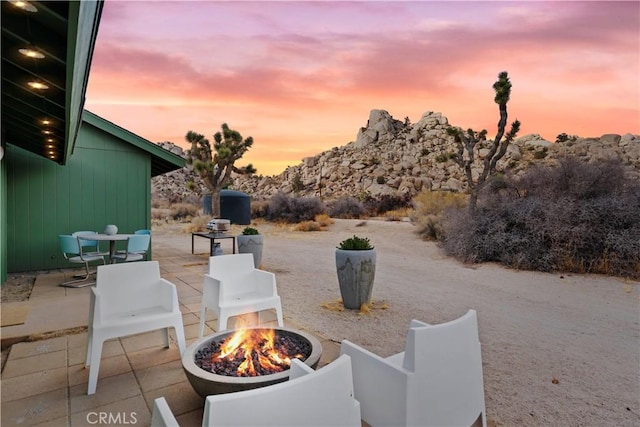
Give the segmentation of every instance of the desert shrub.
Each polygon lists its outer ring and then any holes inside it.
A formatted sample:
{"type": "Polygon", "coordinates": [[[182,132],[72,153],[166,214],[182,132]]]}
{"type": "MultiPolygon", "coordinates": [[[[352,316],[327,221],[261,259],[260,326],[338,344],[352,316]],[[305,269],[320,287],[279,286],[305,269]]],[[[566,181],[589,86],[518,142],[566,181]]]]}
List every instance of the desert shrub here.
{"type": "Polygon", "coordinates": [[[185,203],[176,203],[171,205],[170,210],[170,217],[175,220],[180,220],[196,216],[198,213],[199,208],[197,205],[185,203]]]}
{"type": "Polygon", "coordinates": [[[416,227],[416,231],[422,238],[430,240],[437,240],[442,233],[442,222],[443,216],[450,208],[465,208],[467,205],[468,195],[461,193],[456,193],[445,191],[423,191],[414,196],[412,203],[414,208],[411,217],[411,221],[416,227]]]}
{"type": "Polygon", "coordinates": [[[448,161],[449,160],[449,156],[448,153],[440,153],[435,157],[435,161],[438,163],[443,163],[448,161]]]}
{"type": "Polygon", "coordinates": [[[413,208],[409,207],[402,208],[388,211],[382,214],[385,220],[390,221],[402,221],[404,218],[411,217],[413,213],[413,208]]]}
{"type": "Polygon", "coordinates": [[[545,147],[538,151],[535,151],[534,154],[534,158],[537,159],[542,159],[546,157],[548,153],[548,149],[545,147]]]}
{"type": "Polygon", "coordinates": [[[325,208],[321,200],[317,197],[291,197],[281,192],[274,195],[269,201],[266,218],[271,221],[283,221],[289,223],[298,223],[304,221],[310,221],[314,219],[316,215],[320,214],[325,212],[325,208]]]}
{"type": "Polygon", "coordinates": [[[365,214],[365,207],[359,200],[353,197],[343,197],[328,203],[328,213],[330,217],[348,219],[352,218],[359,218],[365,214]]]}
{"type": "Polygon", "coordinates": [[[200,215],[192,218],[189,223],[182,227],[182,231],[186,233],[198,232],[207,230],[207,222],[211,219],[209,216],[200,215]]]}
{"type": "Polygon", "coordinates": [[[291,183],[293,191],[297,193],[305,189],[305,186],[303,182],[302,178],[299,172],[296,172],[293,177],[291,183]]]}
{"type": "Polygon", "coordinates": [[[315,231],[319,231],[321,230],[321,226],[318,222],[314,221],[303,221],[295,225],[294,230],[297,231],[308,232],[315,231]]]}
{"type": "Polygon", "coordinates": [[[624,167],[618,160],[584,163],[572,158],[564,158],[554,167],[534,167],[519,179],[508,180],[507,188],[483,193],[477,214],[472,216],[465,210],[447,214],[442,241],[443,249],[462,260],[474,262],[496,261],[516,268],[541,271],[565,271],[581,273],[597,273],[636,278],[640,277],[640,183],[626,177],[624,167]]]}
{"type": "Polygon", "coordinates": [[[314,220],[322,227],[328,227],[328,226],[333,224],[334,222],[328,214],[320,214],[315,216],[314,220]]]}
{"type": "Polygon", "coordinates": [[[268,210],[269,202],[264,200],[252,200],[250,206],[251,214],[251,218],[266,218],[268,210]]]}
{"type": "Polygon", "coordinates": [[[386,183],[386,178],[384,176],[380,175],[376,178],[376,183],[381,185],[386,183]]]}
{"type": "Polygon", "coordinates": [[[369,196],[364,199],[363,204],[368,215],[375,216],[380,216],[387,212],[412,207],[412,197],[408,194],[385,194],[374,197],[369,196]]]}

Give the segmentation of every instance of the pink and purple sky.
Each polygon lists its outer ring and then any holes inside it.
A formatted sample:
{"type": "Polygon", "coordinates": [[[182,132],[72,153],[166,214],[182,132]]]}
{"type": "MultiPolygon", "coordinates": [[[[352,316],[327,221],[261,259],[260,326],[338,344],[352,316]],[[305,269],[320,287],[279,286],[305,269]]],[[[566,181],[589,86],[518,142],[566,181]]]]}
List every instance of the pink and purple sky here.
{"type": "Polygon", "coordinates": [[[264,175],[276,174],[308,157],[355,140],[359,127],[365,126],[371,109],[385,109],[398,121],[407,117],[415,124],[426,111],[441,111],[453,126],[488,130],[490,139],[495,135],[498,111],[492,87],[500,71],[507,70],[513,85],[508,121],[521,120],[520,137],[534,132],[553,142],[561,132],[587,137],[611,133],[640,133],[640,1],[600,1],[470,1],[132,1],[106,0],[91,68],[85,108],[153,142],[169,141],[187,148],[184,137],[190,129],[212,138],[223,122],[255,142],[238,166],[251,162],[264,175]]]}

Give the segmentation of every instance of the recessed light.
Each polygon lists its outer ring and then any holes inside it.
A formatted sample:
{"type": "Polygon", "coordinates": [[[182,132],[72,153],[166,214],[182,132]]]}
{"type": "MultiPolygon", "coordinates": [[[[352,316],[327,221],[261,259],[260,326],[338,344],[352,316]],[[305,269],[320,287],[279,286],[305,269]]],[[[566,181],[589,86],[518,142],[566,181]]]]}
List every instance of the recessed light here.
{"type": "Polygon", "coordinates": [[[55,142],[55,139],[53,138],[48,138],[47,137],[46,142],[52,143],[55,142]]]}
{"type": "Polygon", "coordinates": [[[33,48],[22,48],[18,49],[19,53],[27,57],[37,59],[41,59],[45,58],[45,55],[39,51],[33,48]]]}
{"type": "Polygon", "coordinates": [[[28,81],[28,86],[32,88],[32,89],[41,90],[45,90],[49,88],[49,86],[42,82],[36,81],[30,81],[29,83],[28,81]]]}
{"type": "Polygon", "coordinates": [[[49,129],[46,129],[42,130],[43,135],[44,134],[49,135],[53,134],[53,131],[49,129]]]}
{"type": "Polygon", "coordinates": [[[47,118],[45,118],[41,120],[41,124],[46,125],[48,125],[53,123],[51,119],[47,118]]]}
{"type": "Polygon", "coordinates": [[[27,1],[21,0],[9,0],[13,5],[23,10],[30,12],[37,12],[38,10],[34,5],[27,1]]]}

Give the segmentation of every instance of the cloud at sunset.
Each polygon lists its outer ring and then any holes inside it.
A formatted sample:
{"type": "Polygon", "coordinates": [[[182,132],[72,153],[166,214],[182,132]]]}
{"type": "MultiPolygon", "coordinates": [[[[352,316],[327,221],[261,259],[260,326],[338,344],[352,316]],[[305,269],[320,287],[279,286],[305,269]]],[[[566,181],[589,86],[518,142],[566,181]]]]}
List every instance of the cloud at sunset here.
{"type": "Polygon", "coordinates": [[[210,136],[225,122],[245,136],[254,136],[254,145],[242,161],[252,162],[261,174],[275,174],[309,156],[354,140],[359,128],[366,124],[370,109],[384,109],[399,120],[409,117],[415,123],[425,111],[441,111],[453,125],[495,131],[498,115],[491,87],[500,71],[507,70],[514,86],[509,107],[510,121],[518,118],[522,123],[521,135],[537,132],[552,142],[559,133],[596,136],[606,133],[640,133],[640,4],[634,2],[252,2],[125,2],[106,0],[90,74],[85,108],[153,142],[170,141],[185,147],[184,136],[189,129],[210,136]]]}

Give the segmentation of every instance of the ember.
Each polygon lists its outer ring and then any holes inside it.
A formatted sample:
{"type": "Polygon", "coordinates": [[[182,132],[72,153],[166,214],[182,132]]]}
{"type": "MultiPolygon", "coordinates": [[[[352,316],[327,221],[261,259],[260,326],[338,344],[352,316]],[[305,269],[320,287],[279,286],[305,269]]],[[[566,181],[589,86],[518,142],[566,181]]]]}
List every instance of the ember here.
{"type": "Polygon", "coordinates": [[[272,329],[241,329],[223,340],[210,342],[195,353],[194,359],[195,365],[206,371],[219,375],[239,377],[257,376],[274,374],[289,369],[292,358],[297,358],[303,361],[311,354],[312,346],[304,337],[281,330],[276,331],[272,329]]]}

